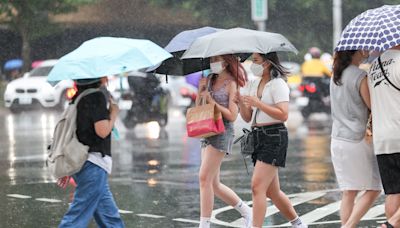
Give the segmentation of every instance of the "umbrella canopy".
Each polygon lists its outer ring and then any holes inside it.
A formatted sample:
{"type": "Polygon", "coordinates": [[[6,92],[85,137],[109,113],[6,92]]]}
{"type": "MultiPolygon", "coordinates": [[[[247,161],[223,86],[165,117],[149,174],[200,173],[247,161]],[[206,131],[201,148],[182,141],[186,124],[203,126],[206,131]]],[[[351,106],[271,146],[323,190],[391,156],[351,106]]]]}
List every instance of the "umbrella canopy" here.
{"type": "Polygon", "coordinates": [[[21,59],[10,59],[12,60],[8,60],[4,65],[4,70],[12,70],[21,68],[23,65],[23,60],[21,59]]]}
{"type": "Polygon", "coordinates": [[[47,81],[58,81],[68,79],[86,79],[97,78],[145,68],[153,66],[172,56],[172,55],[154,43],[148,40],[108,37],[100,37],[86,41],[76,49],[61,58],[50,72],[47,81]]]}
{"type": "Polygon", "coordinates": [[[197,88],[199,86],[199,82],[200,80],[203,76],[202,77],[202,72],[196,72],[194,73],[193,73],[186,75],[185,79],[187,83],[192,85],[197,88]]]}
{"type": "Polygon", "coordinates": [[[297,49],[282,35],[277,33],[265,32],[241,28],[233,28],[197,38],[183,55],[181,59],[198,58],[205,58],[218,55],[242,53],[266,53],[283,51],[281,52],[292,52],[296,54],[298,53],[297,49]]]}
{"type": "Polygon", "coordinates": [[[381,52],[400,44],[400,5],[385,5],[378,8],[368,10],[362,13],[350,21],[350,22],[345,28],[342,34],[335,51],[354,50],[371,50],[381,52]]]}
{"type": "Polygon", "coordinates": [[[165,74],[182,76],[188,74],[210,68],[209,67],[209,61],[206,60],[196,59],[181,60],[180,58],[184,52],[193,42],[193,41],[202,36],[217,32],[218,31],[222,31],[222,29],[215,28],[211,27],[204,27],[196,29],[183,31],[176,35],[168,44],[165,48],[166,51],[170,52],[174,57],[166,60],[160,65],[152,69],[149,69],[149,71],[154,71],[161,74],[165,74]],[[203,65],[201,61],[204,61],[203,65]]]}

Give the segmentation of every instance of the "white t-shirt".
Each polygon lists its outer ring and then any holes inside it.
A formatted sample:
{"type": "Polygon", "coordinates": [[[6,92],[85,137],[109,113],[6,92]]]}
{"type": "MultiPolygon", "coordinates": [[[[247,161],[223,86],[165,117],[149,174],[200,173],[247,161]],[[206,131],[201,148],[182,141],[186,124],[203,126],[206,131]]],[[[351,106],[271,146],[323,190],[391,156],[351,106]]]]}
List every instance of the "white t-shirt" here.
{"type": "MultiPolygon", "coordinates": [[[[373,126],[373,141],[375,154],[385,154],[400,153],[400,92],[390,85],[383,75],[378,62],[377,58],[371,66],[368,75],[368,83],[371,99],[372,120],[373,126]]],[[[382,64],[388,78],[393,84],[400,88],[400,50],[388,50],[381,55],[382,64]]]]}
{"type": "MultiPolygon", "coordinates": [[[[281,102],[289,102],[289,97],[290,91],[288,86],[286,82],[281,78],[275,78],[266,83],[263,91],[261,99],[262,102],[269,105],[274,105],[281,102]]],[[[247,83],[244,89],[243,95],[253,96],[257,96],[257,91],[260,81],[261,83],[261,78],[259,78],[254,80],[247,83]]],[[[281,120],[278,120],[259,110],[256,120],[256,124],[264,124],[282,122],[281,120]]],[[[256,108],[253,107],[253,114],[251,123],[253,122],[256,111],[256,108]]]]}

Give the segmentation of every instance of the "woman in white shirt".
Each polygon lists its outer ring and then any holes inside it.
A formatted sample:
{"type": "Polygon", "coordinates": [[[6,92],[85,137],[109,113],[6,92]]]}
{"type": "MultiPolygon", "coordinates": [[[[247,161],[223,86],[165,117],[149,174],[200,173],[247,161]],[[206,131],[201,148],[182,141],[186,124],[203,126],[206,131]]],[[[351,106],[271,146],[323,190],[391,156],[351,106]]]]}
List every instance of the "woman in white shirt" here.
{"type": "Polygon", "coordinates": [[[280,189],[278,171],[278,167],[285,167],[286,155],[288,144],[288,135],[287,130],[283,122],[287,120],[288,116],[289,92],[289,88],[284,79],[287,73],[280,63],[276,52],[265,54],[253,53],[253,62],[251,69],[254,75],[261,77],[247,85],[248,93],[243,96],[239,96],[239,101],[240,113],[243,119],[247,122],[252,121],[252,130],[255,136],[254,152],[252,158],[255,167],[252,178],[253,221],[253,227],[262,227],[266,212],[266,196],[271,199],[274,204],[287,219],[292,222],[292,227],[299,228],[308,226],[301,222],[289,199],[280,189]]]}

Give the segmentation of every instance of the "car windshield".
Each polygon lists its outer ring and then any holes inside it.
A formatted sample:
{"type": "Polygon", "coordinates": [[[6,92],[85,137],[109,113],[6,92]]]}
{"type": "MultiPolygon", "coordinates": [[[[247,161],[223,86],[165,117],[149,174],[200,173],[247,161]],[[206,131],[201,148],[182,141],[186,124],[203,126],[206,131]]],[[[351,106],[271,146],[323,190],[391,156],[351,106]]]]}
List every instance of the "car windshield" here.
{"type": "Polygon", "coordinates": [[[33,77],[43,76],[47,76],[53,67],[54,66],[49,66],[45,67],[39,67],[34,69],[30,72],[30,76],[33,77]]]}

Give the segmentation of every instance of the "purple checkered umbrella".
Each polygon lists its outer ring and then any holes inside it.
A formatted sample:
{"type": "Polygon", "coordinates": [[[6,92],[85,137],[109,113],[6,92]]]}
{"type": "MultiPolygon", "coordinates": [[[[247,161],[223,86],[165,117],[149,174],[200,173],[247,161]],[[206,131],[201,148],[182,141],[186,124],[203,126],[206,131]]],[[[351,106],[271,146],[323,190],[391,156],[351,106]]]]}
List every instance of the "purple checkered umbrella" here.
{"type": "Polygon", "coordinates": [[[368,50],[381,52],[400,44],[400,5],[385,5],[378,8],[368,10],[362,13],[350,21],[350,22],[345,28],[342,34],[335,51],[354,50],[368,50]]]}

